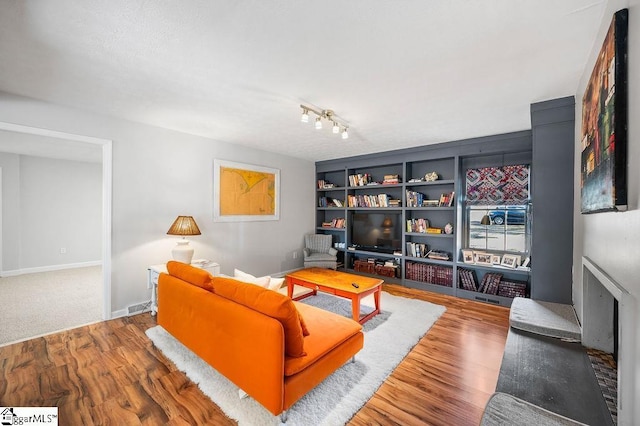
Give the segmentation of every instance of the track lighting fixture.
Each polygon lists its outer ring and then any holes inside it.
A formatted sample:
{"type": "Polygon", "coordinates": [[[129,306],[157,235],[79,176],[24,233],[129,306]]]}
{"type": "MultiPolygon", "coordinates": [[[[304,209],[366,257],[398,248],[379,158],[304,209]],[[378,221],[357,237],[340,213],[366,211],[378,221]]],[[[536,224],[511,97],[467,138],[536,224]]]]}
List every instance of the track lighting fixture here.
{"type": "Polygon", "coordinates": [[[317,116],[315,122],[315,128],[319,130],[323,128],[322,119],[328,120],[332,126],[332,131],[335,135],[341,133],[342,139],[348,139],[348,125],[341,120],[338,120],[332,110],[317,110],[311,107],[304,105],[300,105],[302,111],[301,122],[305,123],[309,123],[309,112],[313,113],[317,116]]]}

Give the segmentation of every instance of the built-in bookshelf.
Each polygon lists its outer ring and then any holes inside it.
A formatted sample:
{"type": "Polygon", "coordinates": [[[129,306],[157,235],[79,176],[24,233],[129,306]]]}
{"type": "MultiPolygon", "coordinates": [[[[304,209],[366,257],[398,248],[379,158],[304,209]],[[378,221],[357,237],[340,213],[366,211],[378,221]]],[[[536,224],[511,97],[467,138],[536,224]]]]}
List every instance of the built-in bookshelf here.
{"type": "MultiPolygon", "coordinates": [[[[397,153],[388,157],[375,156],[369,161],[326,162],[317,165],[317,204],[316,213],[317,233],[332,234],[335,248],[339,250],[343,270],[360,274],[382,276],[386,282],[508,306],[513,298],[505,295],[519,295],[524,281],[524,294],[529,295],[530,270],[506,270],[492,274],[492,270],[481,265],[465,264],[461,258],[462,236],[458,231],[462,224],[462,205],[459,194],[463,193],[460,169],[464,157],[479,153],[466,151],[466,146],[458,149],[427,149],[423,152],[397,153]],[[378,241],[391,241],[391,247],[379,246],[372,242],[356,244],[362,237],[359,233],[368,227],[372,233],[380,233],[378,241]],[[477,284],[473,287],[461,279],[460,270],[466,279],[466,271],[472,271],[477,284]],[[504,277],[510,288],[504,286],[498,295],[497,276],[504,277]],[[490,280],[491,284],[481,288],[484,280],[490,280]]],[[[517,149],[530,150],[530,136],[518,134],[514,137],[517,149]]],[[[491,147],[499,152],[504,148],[491,147]]]]}

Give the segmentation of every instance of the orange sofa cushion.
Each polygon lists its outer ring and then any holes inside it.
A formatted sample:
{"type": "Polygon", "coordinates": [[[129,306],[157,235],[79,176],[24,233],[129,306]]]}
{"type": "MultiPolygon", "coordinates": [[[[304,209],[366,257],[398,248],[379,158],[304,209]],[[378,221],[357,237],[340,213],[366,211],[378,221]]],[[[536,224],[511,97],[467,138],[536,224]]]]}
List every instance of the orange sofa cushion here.
{"type": "Polygon", "coordinates": [[[294,302],[299,312],[307,318],[307,322],[310,328],[310,335],[304,339],[306,356],[294,358],[290,357],[285,358],[285,363],[284,372],[285,376],[292,376],[302,371],[309,366],[313,364],[328,353],[333,351],[355,335],[359,334],[362,328],[360,324],[350,319],[334,314],[328,315],[327,312],[319,308],[302,303],[294,302]]]}
{"type": "Polygon", "coordinates": [[[218,295],[255,310],[280,321],[284,329],[285,337],[285,352],[288,357],[301,357],[305,355],[303,331],[301,325],[301,317],[292,300],[286,296],[277,292],[254,285],[248,285],[231,278],[219,277],[212,277],[213,292],[218,295]]]}
{"type": "Polygon", "coordinates": [[[206,270],[189,265],[181,262],[173,261],[169,261],[166,266],[169,274],[182,280],[209,291],[213,291],[213,287],[211,281],[213,277],[206,270]]]}

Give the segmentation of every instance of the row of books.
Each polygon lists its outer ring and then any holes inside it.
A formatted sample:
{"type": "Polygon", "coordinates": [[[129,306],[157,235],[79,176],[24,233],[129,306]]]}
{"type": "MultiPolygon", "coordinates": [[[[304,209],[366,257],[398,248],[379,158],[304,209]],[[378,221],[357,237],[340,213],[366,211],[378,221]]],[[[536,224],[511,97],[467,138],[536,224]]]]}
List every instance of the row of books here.
{"type": "Polygon", "coordinates": [[[406,191],[406,203],[407,207],[419,207],[423,206],[423,201],[427,199],[426,195],[415,191],[407,190],[406,191]]]}
{"type": "Polygon", "coordinates": [[[322,227],[331,228],[345,228],[346,222],[347,221],[343,218],[334,218],[332,221],[328,222],[322,222],[322,227]]]}
{"type": "Polygon", "coordinates": [[[437,265],[433,265],[414,262],[406,262],[405,271],[406,278],[411,280],[452,287],[453,285],[453,268],[437,265]]]}
{"type": "Polygon", "coordinates": [[[343,201],[338,199],[336,199],[329,197],[319,197],[318,202],[318,206],[321,207],[343,207],[343,201]]]}
{"type": "Polygon", "coordinates": [[[349,180],[349,185],[352,186],[365,186],[373,182],[372,177],[370,174],[366,173],[364,174],[358,174],[350,175],[348,176],[349,180]]]}
{"type": "Polygon", "coordinates": [[[330,189],[335,187],[335,185],[334,184],[329,182],[330,181],[322,180],[322,179],[317,181],[318,189],[330,189]]]}
{"type": "Polygon", "coordinates": [[[422,243],[406,242],[406,252],[408,256],[417,257],[426,257],[428,250],[428,246],[422,243]]]}
{"type": "Polygon", "coordinates": [[[392,199],[390,195],[384,194],[378,194],[376,195],[349,195],[347,200],[349,207],[398,207],[400,204],[400,200],[396,200],[392,199]]]}
{"type": "Polygon", "coordinates": [[[483,278],[482,282],[478,286],[475,276],[475,271],[461,268],[458,272],[461,287],[466,290],[478,292],[492,295],[496,295],[498,294],[500,282],[502,278],[502,274],[496,273],[486,273],[483,278]]]}
{"type": "Polygon", "coordinates": [[[422,233],[426,233],[430,225],[428,220],[423,218],[418,218],[416,219],[408,219],[406,229],[407,232],[422,233]]]}
{"type": "Polygon", "coordinates": [[[439,200],[439,205],[437,206],[444,207],[449,207],[453,206],[455,192],[452,192],[448,194],[445,193],[441,194],[441,196],[439,200]]]}

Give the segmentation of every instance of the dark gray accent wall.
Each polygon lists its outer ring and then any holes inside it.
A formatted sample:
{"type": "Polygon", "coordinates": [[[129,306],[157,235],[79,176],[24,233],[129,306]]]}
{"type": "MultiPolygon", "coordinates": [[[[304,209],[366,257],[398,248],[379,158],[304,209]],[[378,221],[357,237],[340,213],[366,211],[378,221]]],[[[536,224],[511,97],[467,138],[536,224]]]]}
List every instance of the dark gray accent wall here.
{"type": "Polygon", "coordinates": [[[574,121],[575,97],[567,97],[533,104],[531,106],[533,170],[531,179],[533,212],[531,262],[532,260],[531,295],[532,299],[568,304],[572,303],[571,297],[572,279],[573,233],[574,121]]]}

